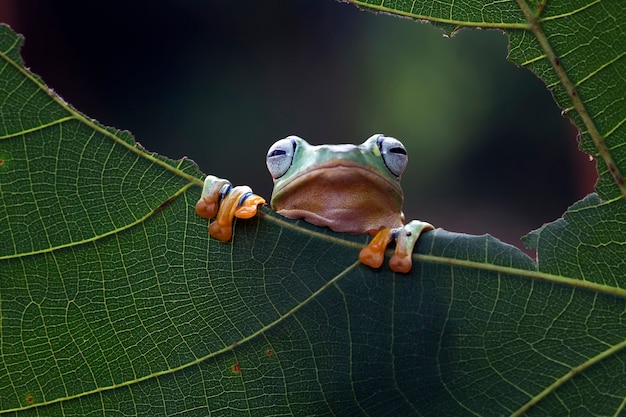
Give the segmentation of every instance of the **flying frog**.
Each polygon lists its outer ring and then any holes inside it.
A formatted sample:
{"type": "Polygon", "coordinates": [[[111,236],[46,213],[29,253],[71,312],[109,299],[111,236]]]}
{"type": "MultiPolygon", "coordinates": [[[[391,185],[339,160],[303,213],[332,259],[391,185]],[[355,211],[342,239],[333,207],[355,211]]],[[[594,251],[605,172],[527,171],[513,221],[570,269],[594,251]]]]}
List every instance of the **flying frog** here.
{"type": "MultiPolygon", "coordinates": [[[[279,214],[292,219],[302,219],[315,225],[327,227],[334,231],[355,234],[370,234],[375,237],[360,251],[359,258],[362,263],[377,269],[382,265],[386,248],[393,239],[397,242],[389,265],[394,272],[409,272],[412,266],[412,252],[421,232],[434,229],[431,224],[415,220],[404,225],[403,202],[403,192],[400,186],[400,177],[406,166],[408,159],[404,145],[394,138],[376,134],[358,146],[350,144],[313,146],[300,137],[292,136],[279,140],[270,147],[266,161],[268,169],[274,180],[274,187],[270,203],[271,207],[279,214]]],[[[209,226],[210,235],[222,241],[228,241],[232,235],[232,225],[234,218],[252,218],[257,212],[258,205],[264,204],[265,200],[246,186],[232,187],[229,181],[212,176],[206,176],[201,198],[196,205],[196,213],[203,218],[217,217],[209,226]]]]}

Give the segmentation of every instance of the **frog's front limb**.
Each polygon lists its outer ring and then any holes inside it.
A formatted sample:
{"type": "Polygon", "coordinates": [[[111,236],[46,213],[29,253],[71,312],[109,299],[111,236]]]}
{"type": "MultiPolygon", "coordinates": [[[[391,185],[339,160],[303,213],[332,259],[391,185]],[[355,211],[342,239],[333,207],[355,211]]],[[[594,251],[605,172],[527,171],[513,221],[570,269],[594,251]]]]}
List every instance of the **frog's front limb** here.
{"type": "Polygon", "coordinates": [[[382,265],[386,248],[392,240],[396,240],[396,245],[394,253],[389,263],[390,268],[395,272],[408,273],[412,267],[412,255],[414,247],[418,239],[422,232],[435,229],[430,223],[414,220],[403,226],[398,228],[386,228],[379,231],[368,245],[362,249],[359,255],[359,260],[364,264],[373,268],[378,268],[382,265]]]}
{"type": "Polygon", "coordinates": [[[209,219],[215,217],[217,218],[209,225],[209,234],[213,237],[224,242],[228,241],[232,236],[233,224],[234,218],[248,219],[256,215],[259,205],[265,204],[265,199],[253,193],[251,188],[247,186],[239,186],[233,187],[230,181],[210,175],[206,177],[201,197],[196,204],[195,209],[196,213],[201,217],[209,219]]]}

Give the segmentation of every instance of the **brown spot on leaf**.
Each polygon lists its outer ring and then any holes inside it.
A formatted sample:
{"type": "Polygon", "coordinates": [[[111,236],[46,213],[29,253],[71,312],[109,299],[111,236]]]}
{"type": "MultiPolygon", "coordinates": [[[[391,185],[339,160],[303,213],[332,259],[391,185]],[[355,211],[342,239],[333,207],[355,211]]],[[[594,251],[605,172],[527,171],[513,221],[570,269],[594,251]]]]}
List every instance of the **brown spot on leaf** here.
{"type": "Polygon", "coordinates": [[[174,198],[172,197],[170,197],[153,210],[153,212],[157,212],[161,210],[171,203],[172,202],[174,198]]]}
{"type": "Polygon", "coordinates": [[[624,186],[624,179],[618,171],[616,167],[613,163],[608,163],[608,168],[612,175],[615,179],[620,187],[624,186]]]}

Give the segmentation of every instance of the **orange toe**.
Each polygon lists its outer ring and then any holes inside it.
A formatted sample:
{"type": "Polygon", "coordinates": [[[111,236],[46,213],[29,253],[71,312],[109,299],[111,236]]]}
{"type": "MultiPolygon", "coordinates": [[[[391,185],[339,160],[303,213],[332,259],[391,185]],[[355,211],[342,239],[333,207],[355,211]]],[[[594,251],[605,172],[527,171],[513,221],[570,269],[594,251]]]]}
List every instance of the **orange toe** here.
{"type": "Polygon", "coordinates": [[[373,268],[379,268],[382,264],[384,260],[384,253],[391,240],[391,235],[392,229],[387,228],[378,232],[370,242],[360,251],[359,258],[360,262],[373,268]]]}
{"type": "Polygon", "coordinates": [[[266,203],[265,199],[255,194],[250,194],[244,201],[240,206],[235,209],[234,217],[242,219],[248,219],[253,217],[257,214],[258,210],[258,206],[266,203]]]}

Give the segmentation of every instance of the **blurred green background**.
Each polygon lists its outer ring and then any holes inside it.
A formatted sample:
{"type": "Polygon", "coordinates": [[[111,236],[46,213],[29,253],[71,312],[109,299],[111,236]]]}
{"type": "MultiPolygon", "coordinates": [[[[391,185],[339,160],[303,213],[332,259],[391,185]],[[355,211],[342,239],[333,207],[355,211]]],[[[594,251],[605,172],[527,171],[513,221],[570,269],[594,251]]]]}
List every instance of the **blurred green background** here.
{"type": "Polygon", "coordinates": [[[501,31],[462,30],[450,39],[428,24],[360,11],[351,5],[330,0],[119,1],[1,0],[0,18],[26,37],[23,55],[27,66],[74,107],[102,123],[131,131],[144,147],[174,159],[186,156],[197,162],[202,171],[230,179],[235,184],[249,184],[256,192],[269,198],[272,183],[264,163],[265,153],[273,141],[294,133],[313,143],[359,143],[376,132],[402,139],[409,152],[409,167],[403,177],[406,218],[419,218],[449,230],[476,234],[489,233],[521,248],[520,236],[560,216],[570,204],[592,190],[595,179],[595,164],[577,150],[576,130],[561,114],[542,82],[528,71],[506,61],[507,38],[501,31]]]}

